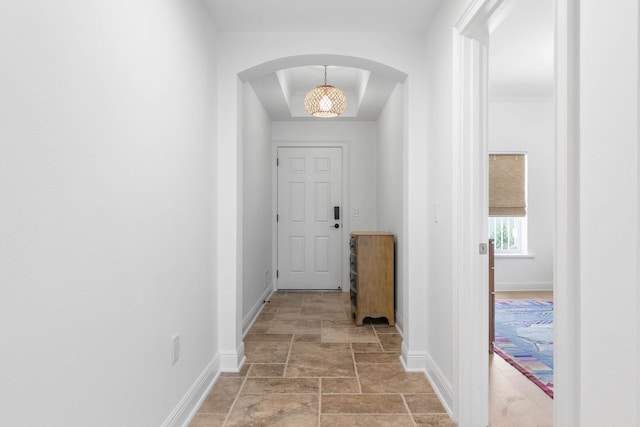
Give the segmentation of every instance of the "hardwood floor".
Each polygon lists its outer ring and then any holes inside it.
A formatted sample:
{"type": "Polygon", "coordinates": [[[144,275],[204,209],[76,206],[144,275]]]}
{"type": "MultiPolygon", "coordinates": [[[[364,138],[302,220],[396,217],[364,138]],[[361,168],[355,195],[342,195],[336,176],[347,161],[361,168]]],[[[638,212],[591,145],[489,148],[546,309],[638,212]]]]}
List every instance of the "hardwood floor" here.
{"type": "MultiPolygon", "coordinates": [[[[490,427],[553,427],[553,400],[534,384],[496,354],[490,356],[490,427]]],[[[553,299],[553,292],[496,292],[496,299],[553,299]]]]}

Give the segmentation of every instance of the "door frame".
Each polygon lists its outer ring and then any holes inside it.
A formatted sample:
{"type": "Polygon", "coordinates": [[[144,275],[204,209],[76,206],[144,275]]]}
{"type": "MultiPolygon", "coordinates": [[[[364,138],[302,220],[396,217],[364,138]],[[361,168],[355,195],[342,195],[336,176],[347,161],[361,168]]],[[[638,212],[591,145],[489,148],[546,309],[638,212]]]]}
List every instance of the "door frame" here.
{"type": "MultiPolygon", "coordinates": [[[[488,317],[488,279],[486,258],[478,253],[478,244],[487,241],[485,214],[487,183],[484,177],[487,156],[488,68],[488,33],[500,16],[496,13],[505,0],[474,0],[453,29],[453,218],[454,358],[456,367],[454,371],[454,411],[459,426],[487,426],[489,421],[487,323],[476,321],[488,317]]],[[[575,219],[580,217],[577,187],[579,183],[579,127],[578,114],[579,56],[579,0],[555,0],[555,27],[556,181],[554,216],[554,340],[563,344],[557,347],[554,356],[554,426],[579,425],[579,333],[579,267],[579,225],[575,219]]]]}
{"type": "Polygon", "coordinates": [[[563,344],[555,347],[554,362],[554,426],[580,425],[580,288],[579,243],[580,225],[579,176],[580,172],[579,147],[579,0],[555,0],[556,31],[555,40],[556,55],[555,59],[556,147],[556,197],[554,223],[554,341],[563,344]]]}
{"type": "Polygon", "coordinates": [[[345,249],[348,243],[350,229],[350,215],[347,214],[351,211],[350,203],[349,188],[349,149],[350,145],[348,141],[272,141],[272,207],[271,211],[272,219],[272,275],[273,291],[279,290],[278,283],[277,273],[278,265],[278,231],[276,219],[278,204],[278,179],[277,160],[279,148],[340,148],[342,152],[342,234],[340,275],[342,284],[342,292],[348,292],[350,287],[345,285],[349,283],[349,271],[345,267],[345,249]]]}
{"type": "Polygon", "coordinates": [[[459,426],[489,426],[489,381],[488,322],[478,319],[488,319],[488,266],[485,255],[479,254],[479,244],[488,242],[488,224],[485,220],[488,199],[487,166],[488,146],[487,142],[488,88],[488,35],[492,15],[503,0],[476,0],[464,13],[453,29],[453,124],[452,135],[453,231],[452,235],[453,249],[453,284],[454,358],[455,362],[453,411],[459,426]]]}

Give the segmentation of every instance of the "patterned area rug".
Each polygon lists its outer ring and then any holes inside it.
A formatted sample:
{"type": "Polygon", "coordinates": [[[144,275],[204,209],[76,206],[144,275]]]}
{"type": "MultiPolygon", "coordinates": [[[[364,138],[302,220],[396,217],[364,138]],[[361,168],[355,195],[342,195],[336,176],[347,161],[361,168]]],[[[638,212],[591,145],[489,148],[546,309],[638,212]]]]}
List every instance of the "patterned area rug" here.
{"type": "Polygon", "coordinates": [[[496,353],[542,389],[548,395],[553,398],[553,302],[537,300],[495,300],[495,334],[494,349],[496,353]]]}

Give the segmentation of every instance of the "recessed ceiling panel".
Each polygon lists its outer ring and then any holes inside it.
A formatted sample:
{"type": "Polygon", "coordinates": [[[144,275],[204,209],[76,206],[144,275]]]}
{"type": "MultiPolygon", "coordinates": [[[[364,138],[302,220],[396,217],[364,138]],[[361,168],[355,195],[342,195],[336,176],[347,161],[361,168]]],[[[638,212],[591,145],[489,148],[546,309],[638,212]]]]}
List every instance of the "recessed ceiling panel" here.
{"type": "Polygon", "coordinates": [[[384,76],[363,69],[328,65],[327,70],[327,84],[335,86],[344,92],[347,99],[347,109],[340,117],[333,119],[319,119],[310,116],[304,107],[304,97],[308,91],[324,83],[324,64],[284,69],[249,81],[272,120],[276,121],[297,120],[341,120],[345,119],[375,121],[396,85],[396,82],[384,76]]]}

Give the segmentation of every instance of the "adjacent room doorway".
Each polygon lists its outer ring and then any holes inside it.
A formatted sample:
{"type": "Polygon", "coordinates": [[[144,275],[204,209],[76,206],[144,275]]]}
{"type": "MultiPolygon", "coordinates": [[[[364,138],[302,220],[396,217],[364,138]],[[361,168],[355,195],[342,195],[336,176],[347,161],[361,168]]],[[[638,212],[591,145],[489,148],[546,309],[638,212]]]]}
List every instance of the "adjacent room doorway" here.
{"type": "MultiPolygon", "coordinates": [[[[497,11],[503,0],[475,0],[460,18],[454,36],[454,97],[456,101],[454,113],[454,198],[454,228],[458,229],[453,251],[459,255],[454,261],[454,277],[456,289],[454,306],[457,312],[457,365],[455,383],[459,391],[454,400],[454,410],[459,425],[488,425],[488,353],[486,343],[488,322],[476,321],[488,317],[488,262],[478,257],[477,244],[484,241],[487,235],[485,200],[486,186],[482,179],[486,170],[487,144],[487,40],[497,11]]],[[[578,425],[579,415],[575,398],[579,390],[577,378],[579,347],[574,333],[576,321],[579,317],[574,303],[577,290],[574,264],[576,243],[574,227],[577,205],[572,192],[578,163],[576,130],[577,90],[577,11],[576,3],[569,0],[554,0],[555,14],[555,128],[556,143],[554,228],[555,232],[553,253],[555,341],[564,343],[554,354],[554,381],[559,385],[554,395],[554,425],[578,425]]]]}

